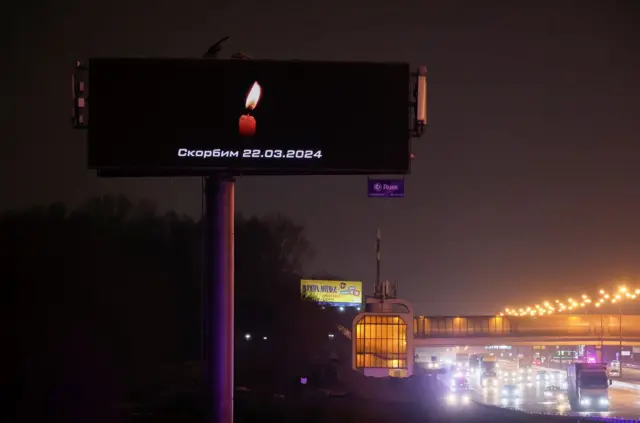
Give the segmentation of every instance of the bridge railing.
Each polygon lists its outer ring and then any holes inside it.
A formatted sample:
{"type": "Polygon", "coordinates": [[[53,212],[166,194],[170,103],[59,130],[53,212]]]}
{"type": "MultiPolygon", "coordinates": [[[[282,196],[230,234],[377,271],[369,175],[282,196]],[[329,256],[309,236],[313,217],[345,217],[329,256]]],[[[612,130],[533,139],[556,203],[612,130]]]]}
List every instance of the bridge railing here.
{"type": "Polygon", "coordinates": [[[553,316],[531,317],[496,316],[418,316],[414,318],[414,337],[419,338],[435,337],[488,336],[581,336],[597,336],[603,338],[616,338],[622,336],[640,336],[640,316],[630,315],[613,315],[557,315],[553,316]]]}

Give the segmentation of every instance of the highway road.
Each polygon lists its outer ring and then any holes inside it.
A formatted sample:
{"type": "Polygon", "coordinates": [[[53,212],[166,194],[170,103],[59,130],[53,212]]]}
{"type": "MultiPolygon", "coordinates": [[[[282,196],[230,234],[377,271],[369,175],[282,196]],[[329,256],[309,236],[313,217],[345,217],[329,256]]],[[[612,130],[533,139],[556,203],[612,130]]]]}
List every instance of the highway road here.
{"type": "Polygon", "coordinates": [[[640,384],[640,369],[624,367],[622,370],[622,376],[620,380],[625,382],[636,383],[640,384]]]}
{"type": "MultiPolygon", "coordinates": [[[[548,381],[536,381],[536,371],[543,370],[554,373],[554,369],[534,368],[530,374],[532,379],[527,382],[527,373],[522,374],[516,370],[515,363],[507,361],[499,362],[501,374],[501,381],[497,390],[484,390],[480,387],[478,378],[470,376],[471,385],[474,391],[474,398],[486,404],[518,409],[524,411],[536,413],[553,413],[565,415],[598,416],[624,417],[629,419],[640,418],[640,390],[615,384],[609,388],[610,411],[605,413],[580,413],[572,412],[568,403],[564,401],[559,402],[553,398],[545,397],[544,392],[545,387],[551,384],[562,387],[562,380],[556,382],[548,381]],[[518,399],[505,401],[501,397],[502,385],[515,383],[522,388],[518,399]],[[514,372],[516,376],[514,382],[510,381],[514,372]],[[518,376],[522,376],[523,381],[518,382],[518,376]],[[504,379],[507,374],[509,379],[504,379]]],[[[640,382],[640,371],[633,369],[639,380],[640,382]]],[[[632,369],[623,369],[623,375],[626,370],[630,376],[632,369]]],[[[564,379],[564,373],[557,371],[561,378],[564,379]]]]}

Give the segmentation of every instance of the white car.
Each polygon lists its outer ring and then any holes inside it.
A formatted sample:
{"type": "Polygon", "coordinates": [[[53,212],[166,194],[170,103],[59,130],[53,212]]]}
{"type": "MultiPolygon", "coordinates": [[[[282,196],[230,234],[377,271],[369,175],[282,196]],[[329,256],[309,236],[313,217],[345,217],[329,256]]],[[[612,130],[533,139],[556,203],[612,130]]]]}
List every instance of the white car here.
{"type": "Polygon", "coordinates": [[[567,394],[565,390],[558,386],[554,385],[549,385],[544,390],[544,396],[549,399],[554,400],[560,403],[567,402],[567,394]]]}
{"type": "Polygon", "coordinates": [[[446,400],[447,404],[452,405],[450,406],[466,405],[470,404],[470,396],[466,393],[449,393],[451,394],[447,395],[446,400]]]}
{"type": "Polygon", "coordinates": [[[501,397],[506,399],[519,398],[520,394],[520,392],[517,386],[515,385],[504,385],[501,393],[501,397]]]}

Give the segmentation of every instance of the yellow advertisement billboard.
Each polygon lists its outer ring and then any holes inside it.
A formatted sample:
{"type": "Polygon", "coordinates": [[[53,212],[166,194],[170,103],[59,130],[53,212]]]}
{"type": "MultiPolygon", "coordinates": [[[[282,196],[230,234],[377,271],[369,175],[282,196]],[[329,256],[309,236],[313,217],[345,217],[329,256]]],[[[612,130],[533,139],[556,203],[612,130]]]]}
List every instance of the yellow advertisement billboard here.
{"type": "Polygon", "coordinates": [[[358,281],[342,281],[320,280],[303,279],[301,282],[301,293],[313,299],[319,303],[335,306],[356,306],[362,304],[362,282],[358,281]]]}

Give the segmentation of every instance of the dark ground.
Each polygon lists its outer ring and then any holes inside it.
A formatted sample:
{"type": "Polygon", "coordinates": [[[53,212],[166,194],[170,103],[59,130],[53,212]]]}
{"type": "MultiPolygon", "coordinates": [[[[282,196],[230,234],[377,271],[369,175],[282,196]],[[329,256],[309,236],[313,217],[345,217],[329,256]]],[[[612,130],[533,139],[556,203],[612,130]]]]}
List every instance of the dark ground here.
{"type": "MultiPolygon", "coordinates": [[[[243,388],[235,393],[235,423],[263,423],[267,421],[315,423],[428,423],[470,422],[479,423],[507,422],[520,423],[578,423],[578,418],[532,415],[473,403],[463,407],[447,406],[443,400],[447,392],[435,374],[415,376],[408,379],[381,379],[367,378],[353,372],[341,379],[341,386],[330,388],[299,385],[297,390],[291,388],[284,394],[275,395],[264,390],[254,391],[243,388]]],[[[194,395],[185,395],[182,400],[175,398],[170,401],[164,401],[161,407],[141,411],[143,415],[129,417],[127,421],[145,423],[205,423],[203,401],[194,401],[194,395]]]]}

